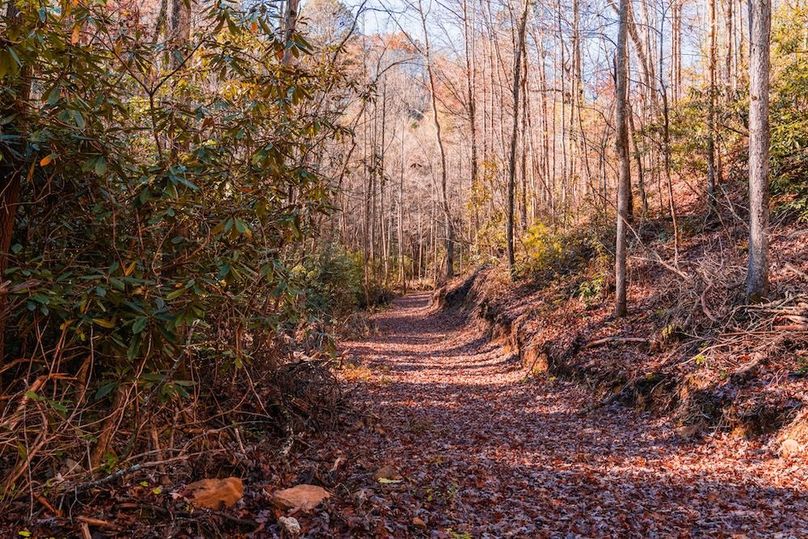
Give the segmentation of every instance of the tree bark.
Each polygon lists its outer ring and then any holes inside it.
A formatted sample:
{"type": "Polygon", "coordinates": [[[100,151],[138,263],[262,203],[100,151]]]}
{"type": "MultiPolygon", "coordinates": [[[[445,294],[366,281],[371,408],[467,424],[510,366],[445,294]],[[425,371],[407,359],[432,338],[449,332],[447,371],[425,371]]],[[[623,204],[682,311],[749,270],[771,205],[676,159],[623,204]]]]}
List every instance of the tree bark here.
{"type": "Polygon", "coordinates": [[[400,153],[400,171],[398,197],[398,257],[399,275],[403,291],[406,295],[407,289],[407,282],[404,255],[404,226],[403,222],[404,216],[403,206],[404,194],[404,172],[405,168],[404,145],[405,126],[402,121],[401,130],[400,153]]]}
{"type": "Polygon", "coordinates": [[[750,136],[749,147],[749,194],[750,222],[748,268],[746,280],[746,294],[749,301],[757,301],[765,297],[769,292],[768,267],[769,176],[769,95],[771,8],[770,0],[750,0],[750,102],[749,125],[750,136]]]}
{"type": "Polygon", "coordinates": [[[514,230],[514,199],[516,168],[516,153],[521,85],[521,77],[522,51],[524,47],[527,16],[529,12],[530,0],[523,0],[524,4],[519,25],[513,69],[514,70],[512,95],[513,99],[513,119],[510,143],[507,212],[507,225],[506,232],[507,252],[509,268],[512,275],[515,271],[514,230]]]}
{"type": "Polygon", "coordinates": [[[617,125],[616,146],[619,162],[616,244],[615,277],[616,284],[615,315],[621,318],[627,314],[627,298],[626,271],[627,249],[628,192],[630,188],[630,170],[628,140],[627,111],[627,49],[626,45],[628,9],[629,0],[620,0],[619,9],[619,22],[617,46],[616,73],[616,121],[617,125]]]}
{"type": "MultiPolygon", "coordinates": [[[[463,19],[465,43],[466,77],[466,88],[468,104],[467,106],[471,139],[471,178],[472,192],[477,189],[479,180],[477,131],[476,126],[476,90],[475,86],[476,80],[476,75],[473,46],[474,42],[473,28],[469,20],[468,0],[463,0],[463,19]]],[[[480,226],[479,217],[479,209],[475,203],[474,208],[474,233],[476,238],[480,226]]]]}
{"type": "Polygon", "coordinates": [[[286,0],[284,20],[284,52],[282,62],[285,66],[291,64],[292,56],[290,42],[296,28],[298,18],[299,0],[286,0]]]}
{"type": "Polygon", "coordinates": [[[182,60],[180,51],[189,43],[190,39],[191,17],[191,7],[190,0],[172,0],[171,19],[171,39],[174,44],[174,53],[171,58],[171,68],[175,69],[182,64],[182,60]]]}
{"type": "Polygon", "coordinates": [[[715,133],[716,129],[715,123],[716,93],[716,58],[717,54],[716,17],[716,0],[710,0],[710,39],[709,62],[709,93],[708,116],[707,167],[707,193],[708,215],[714,215],[716,212],[716,180],[715,141],[716,137],[715,133]]]}
{"type": "Polygon", "coordinates": [[[439,150],[441,170],[441,188],[442,208],[444,216],[446,257],[446,278],[452,278],[454,274],[454,233],[448,198],[446,153],[442,136],[442,127],[439,119],[434,70],[432,64],[429,34],[426,21],[426,17],[421,0],[419,0],[418,6],[424,35],[424,50],[431,97],[432,118],[436,133],[436,140],[439,150]]]}
{"type": "MultiPolygon", "coordinates": [[[[4,356],[5,340],[5,329],[8,316],[8,299],[4,284],[19,202],[22,176],[25,164],[11,153],[6,153],[0,162],[0,228],[0,362],[4,356]]],[[[4,133],[21,135],[22,145],[25,141],[24,128],[26,124],[25,116],[27,112],[31,89],[32,79],[31,66],[23,64],[16,79],[12,82],[14,91],[13,97],[2,104],[2,114],[4,118],[16,118],[4,127],[4,133]]],[[[8,0],[6,15],[9,27],[21,24],[19,12],[13,0],[8,0]]],[[[3,83],[10,83],[8,79],[3,83]]]]}

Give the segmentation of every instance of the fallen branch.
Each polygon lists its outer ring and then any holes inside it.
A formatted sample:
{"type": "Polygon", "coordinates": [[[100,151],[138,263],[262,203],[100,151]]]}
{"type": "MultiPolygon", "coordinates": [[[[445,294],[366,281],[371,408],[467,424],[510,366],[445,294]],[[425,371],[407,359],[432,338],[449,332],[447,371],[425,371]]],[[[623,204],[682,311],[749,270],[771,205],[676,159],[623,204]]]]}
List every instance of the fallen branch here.
{"type": "Polygon", "coordinates": [[[222,511],[210,510],[204,510],[204,513],[190,513],[182,511],[171,511],[163,507],[154,504],[142,502],[130,503],[120,503],[118,508],[144,509],[143,508],[165,515],[169,515],[176,517],[186,518],[190,520],[199,520],[199,515],[205,513],[219,517],[232,523],[240,527],[251,528],[255,529],[259,527],[259,523],[255,520],[240,518],[222,511]]]}
{"type": "Polygon", "coordinates": [[[583,348],[591,348],[610,343],[611,342],[626,342],[643,343],[647,343],[651,340],[647,338],[629,337],[618,337],[607,337],[588,342],[583,348]]]}
{"type": "Polygon", "coordinates": [[[53,506],[43,495],[38,495],[36,498],[38,502],[50,512],[50,513],[59,518],[61,518],[63,515],[61,511],[53,506]]]}
{"type": "Polygon", "coordinates": [[[80,515],[75,519],[90,526],[106,528],[114,528],[116,527],[114,523],[104,520],[96,518],[80,515]]]}
{"type": "Polygon", "coordinates": [[[66,489],[70,492],[76,495],[85,491],[111,482],[124,476],[137,471],[143,468],[144,464],[136,464],[128,468],[120,469],[111,474],[99,479],[75,485],[72,489],[66,489]]]}
{"type": "Polygon", "coordinates": [[[796,267],[792,264],[790,263],[786,263],[784,267],[784,269],[788,270],[795,274],[803,279],[804,279],[808,280],[808,274],[807,274],[796,267]]]}

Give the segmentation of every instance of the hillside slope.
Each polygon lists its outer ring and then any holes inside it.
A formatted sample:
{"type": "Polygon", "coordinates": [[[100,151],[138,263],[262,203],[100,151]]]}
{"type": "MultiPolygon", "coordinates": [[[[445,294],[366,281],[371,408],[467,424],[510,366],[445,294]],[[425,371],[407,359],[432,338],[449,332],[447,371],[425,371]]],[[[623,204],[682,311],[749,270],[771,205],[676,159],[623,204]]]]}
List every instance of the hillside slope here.
{"type": "Polygon", "coordinates": [[[483,268],[450,283],[436,293],[436,300],[445,308],[457,309],[489,326],[491,338],[503,340],[533,375],[570,378],[593,390],[592,404],[616,401],[674,416],[684,432],[694,435],[720,430],[746,436],[770,436],[775,451],[784,440],[794,437],[804,451],[808,446],[808,431],[805,427],[808,390],[808,254],[804,247],[808,231],[797,226],[779,226],[772,232],[773,273],[773,300],[764,304],[744,305],[742,300],[743,260],[743,232],[718,227],[685,237],[679,249],[677,266],[662,261],[672,259],[672,245],[652,222],[641,233],[651,240],[635,247],[630,273],[630,315],[623,320],[612,317],[609,267],[591,253],[583,252],[571,271],[512,283],[503,269],[483,268]]]}

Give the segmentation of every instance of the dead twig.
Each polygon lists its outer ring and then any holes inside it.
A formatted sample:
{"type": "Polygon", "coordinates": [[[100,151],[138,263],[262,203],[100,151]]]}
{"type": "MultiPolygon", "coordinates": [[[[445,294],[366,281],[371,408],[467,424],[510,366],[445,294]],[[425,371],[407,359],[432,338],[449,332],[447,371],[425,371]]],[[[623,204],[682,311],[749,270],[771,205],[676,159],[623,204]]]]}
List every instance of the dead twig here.
{"type": "Polygon", "coordinates": [[[616,337],[607,337],[591,341],[584,345],[584,348],[591,348],[614,342],[641,343],[647,343],[651,340],[647,338],[629,337],[616,337]]]}
{"type": "Polygon", "coordinates": [[[57,517],[62,518],[63,514],[60,510],[56,508],[42,495],[39,495],[35,497],[39,503],[52,514],[57,517]]]}
{"type": "Polygon", "coordinates": [[[89,526],[99,527],[106,528],[114,528],[116,527],[114,523],[102,519],[80,515],[75,519],[78,521],[89,526]]]}

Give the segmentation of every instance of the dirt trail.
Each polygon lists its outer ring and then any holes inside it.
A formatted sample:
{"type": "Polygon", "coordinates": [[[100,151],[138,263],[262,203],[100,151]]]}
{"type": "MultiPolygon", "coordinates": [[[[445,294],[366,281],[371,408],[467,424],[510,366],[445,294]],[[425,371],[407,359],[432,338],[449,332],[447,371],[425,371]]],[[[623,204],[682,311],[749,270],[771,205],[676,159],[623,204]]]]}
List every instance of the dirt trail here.
{"type": "Polygon", "coordinates": [[[459,315],[431,310],[427,293],[397,299],[393,307],[377,316],[379,334],[364,341],[344,343],[343,348],[370,366],[370,372],[356,381],[355,393],[373,418],[336,437],[329,451],[345,454],[327,529],[353,535],[394,536],[472,537],[617,536],[771,536],[778,532],[795,537],[808,535],[808,468],[804,461],[774,458],[757,443],[720,434],[698,442],[682,440],[672,424],[617,406],[591,409],[592,399],[576,385],[548,379],[527,379],[517,360],[500,347],[487,341],[482,331],[467,326],[459,315]],[[396,467],[402,476],[402,482],[377,481],[373,476],[384,464],[396,467]]]}

